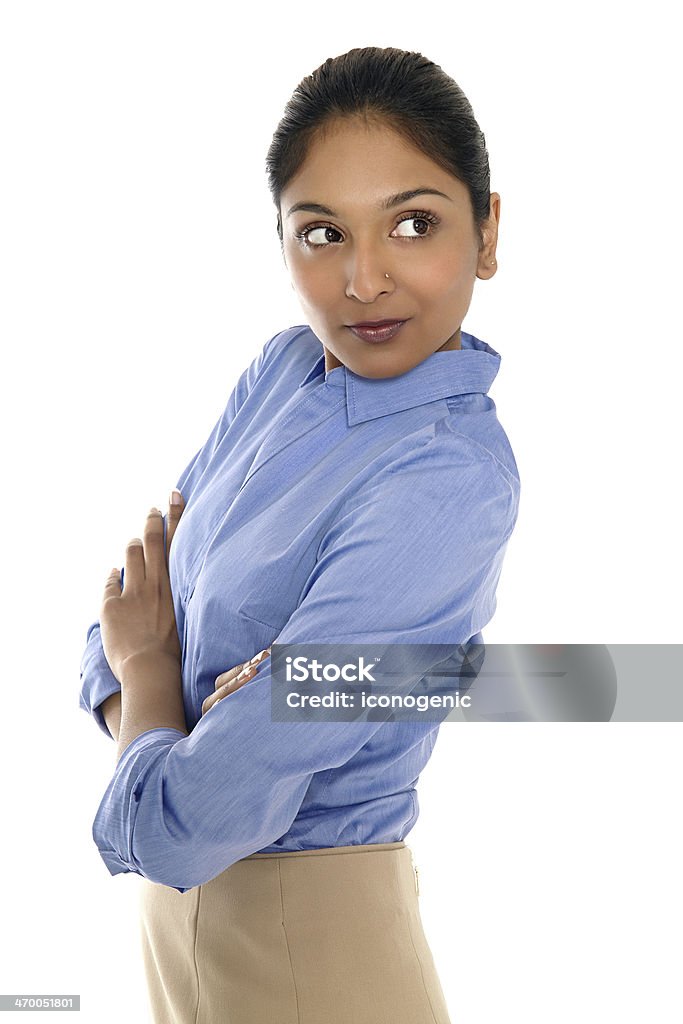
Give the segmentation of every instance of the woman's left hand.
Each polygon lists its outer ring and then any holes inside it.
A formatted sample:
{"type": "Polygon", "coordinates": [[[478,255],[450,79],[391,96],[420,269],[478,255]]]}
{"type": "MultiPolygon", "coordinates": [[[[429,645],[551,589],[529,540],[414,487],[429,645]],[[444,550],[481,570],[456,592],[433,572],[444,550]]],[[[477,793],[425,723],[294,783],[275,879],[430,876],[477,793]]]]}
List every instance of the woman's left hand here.
{"type": "Polygon", "coordinates": [[[151,509],[146,519],[142,539],[135,537],[127,544],[123,588],[119,568],[113,569],[107,580],[100,615],[100,632],[105,656],[114,676],[121,682],[123,665],[127,658],[142,653],[182,661],[182,654],[177,628],[167,562],[172,537],[184,507],[182,496],[180,505],[169,505],[166,546],[164,546],[164,526],[162,513],[156,508],[151,509]]]}
{"type": "Polygon", "coordinates": [[[261,662],[271,655],[271,648],[268,647],[257,654],[249,661],[240,664],[222,673],[216,678],[214,693],[207,696],[202,705],[202,715],[206,714],[213,706],[229,694],[233,693],[244,685],[253,677],[261,662]]]}

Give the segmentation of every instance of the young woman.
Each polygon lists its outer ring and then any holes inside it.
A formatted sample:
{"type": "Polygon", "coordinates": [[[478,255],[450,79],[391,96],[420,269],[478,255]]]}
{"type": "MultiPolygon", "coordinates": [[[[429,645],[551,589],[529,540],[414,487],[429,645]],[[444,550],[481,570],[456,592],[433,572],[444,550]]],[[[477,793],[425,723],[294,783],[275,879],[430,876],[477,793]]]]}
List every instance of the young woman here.
{"type": "Polygon", "coordinates": [[[82,665],[81,704],[118,743],[118,764],[95,816],[92,834],[109,872],[141,875],[142,948],[155,1024],[350,1024],[447,1024],[449,1016],[420,917],[416,873],[405,837],[419,816],[415,784],[433,749],[439,724],[421,718],[278,722],[271,713],[272,644],[463,645],[476,640],[494,613],[496,587],[519,505],[519,479],[515,460],[489,392],[501,358],[488,344],[461,330],[476,280],[494,275],[500,199],[491,193],[486,142],[465,96],[453,80],[420,53],[367,47],[328,60],[296,87],[266,156],[282,254],[307,322],[274,335],[242,374],[211,434],[178,480],[181,503],[148,515],[143,535],[127,545],[124,576],[116,568],[107,581],[100,619],[90,627],[82,665]]]}

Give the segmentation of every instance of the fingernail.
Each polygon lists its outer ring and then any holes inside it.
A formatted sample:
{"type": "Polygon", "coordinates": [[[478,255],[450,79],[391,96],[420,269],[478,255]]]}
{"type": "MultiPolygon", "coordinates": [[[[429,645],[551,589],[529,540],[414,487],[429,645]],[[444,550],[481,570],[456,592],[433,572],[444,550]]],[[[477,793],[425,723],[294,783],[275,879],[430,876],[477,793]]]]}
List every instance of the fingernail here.
{"type": "Polygon", "coordinates": [[[170,494],[169,504],[174,505],[180,505],[182,500],[180,492],[177,489],[173,489],[170,494]]]}

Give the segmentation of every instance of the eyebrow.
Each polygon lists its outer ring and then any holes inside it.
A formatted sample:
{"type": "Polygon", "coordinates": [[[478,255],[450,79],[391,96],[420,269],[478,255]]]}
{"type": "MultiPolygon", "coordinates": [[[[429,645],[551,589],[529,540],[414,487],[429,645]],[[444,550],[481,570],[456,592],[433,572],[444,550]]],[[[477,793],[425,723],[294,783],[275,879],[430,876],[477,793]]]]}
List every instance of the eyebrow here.
{"type": "MultiPolygon", "coordinates": [[[[413,189],[405,190],[386,197],[378,203],[378,209],[387,210],[406,202],[420,195],[438,195],[452,202],[452,198],[439,190],[429,187],[419,187],[413,189]]],[[[304,201],[295,204],[287,211],[286,218],[298,211],[306,211],[333,217],[339,216],[332,209],[324,205],[308,201],[304,201]]]]}

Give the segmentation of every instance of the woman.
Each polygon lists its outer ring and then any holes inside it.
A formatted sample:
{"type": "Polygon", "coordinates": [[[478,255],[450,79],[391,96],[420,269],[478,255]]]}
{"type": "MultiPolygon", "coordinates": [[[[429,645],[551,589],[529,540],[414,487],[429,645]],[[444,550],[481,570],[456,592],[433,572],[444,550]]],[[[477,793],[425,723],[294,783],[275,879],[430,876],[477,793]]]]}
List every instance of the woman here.
{"type": "Polygon", "coordinates": [[[476,279],[488,280],[494,273],[500,196],[490,193],[486,141],[459,86],[422,54],[368,46],[329,60],[299,84],[274,135],[267,162],[282,254],[307,320],[272,337],[240,378],[208,440],[177,480],[182,503],[149,513],[142,538],[128,544],[123,584],[117,568],[107,582],[100,621],[91,625],[82,665],[81,704],[118,743],[118,765],[95,816],[92,834],[109,871],[140,874],[142,946],[155,1023],[447,1024],[448,1013],[421,921],[411,852],[404,839],[419,815],[415,784],[433,749],[439,725],[421,718],[278,722],[271,713],[272,644],[329,644],[450,645],[475,641],[493,614],[503,555],[517,517],[520,484],[515,459],[488,392],[500,365],[498,352],[461,329],[476,279]],[[251,672],[235,677],[253,656],[251,672]]]}

